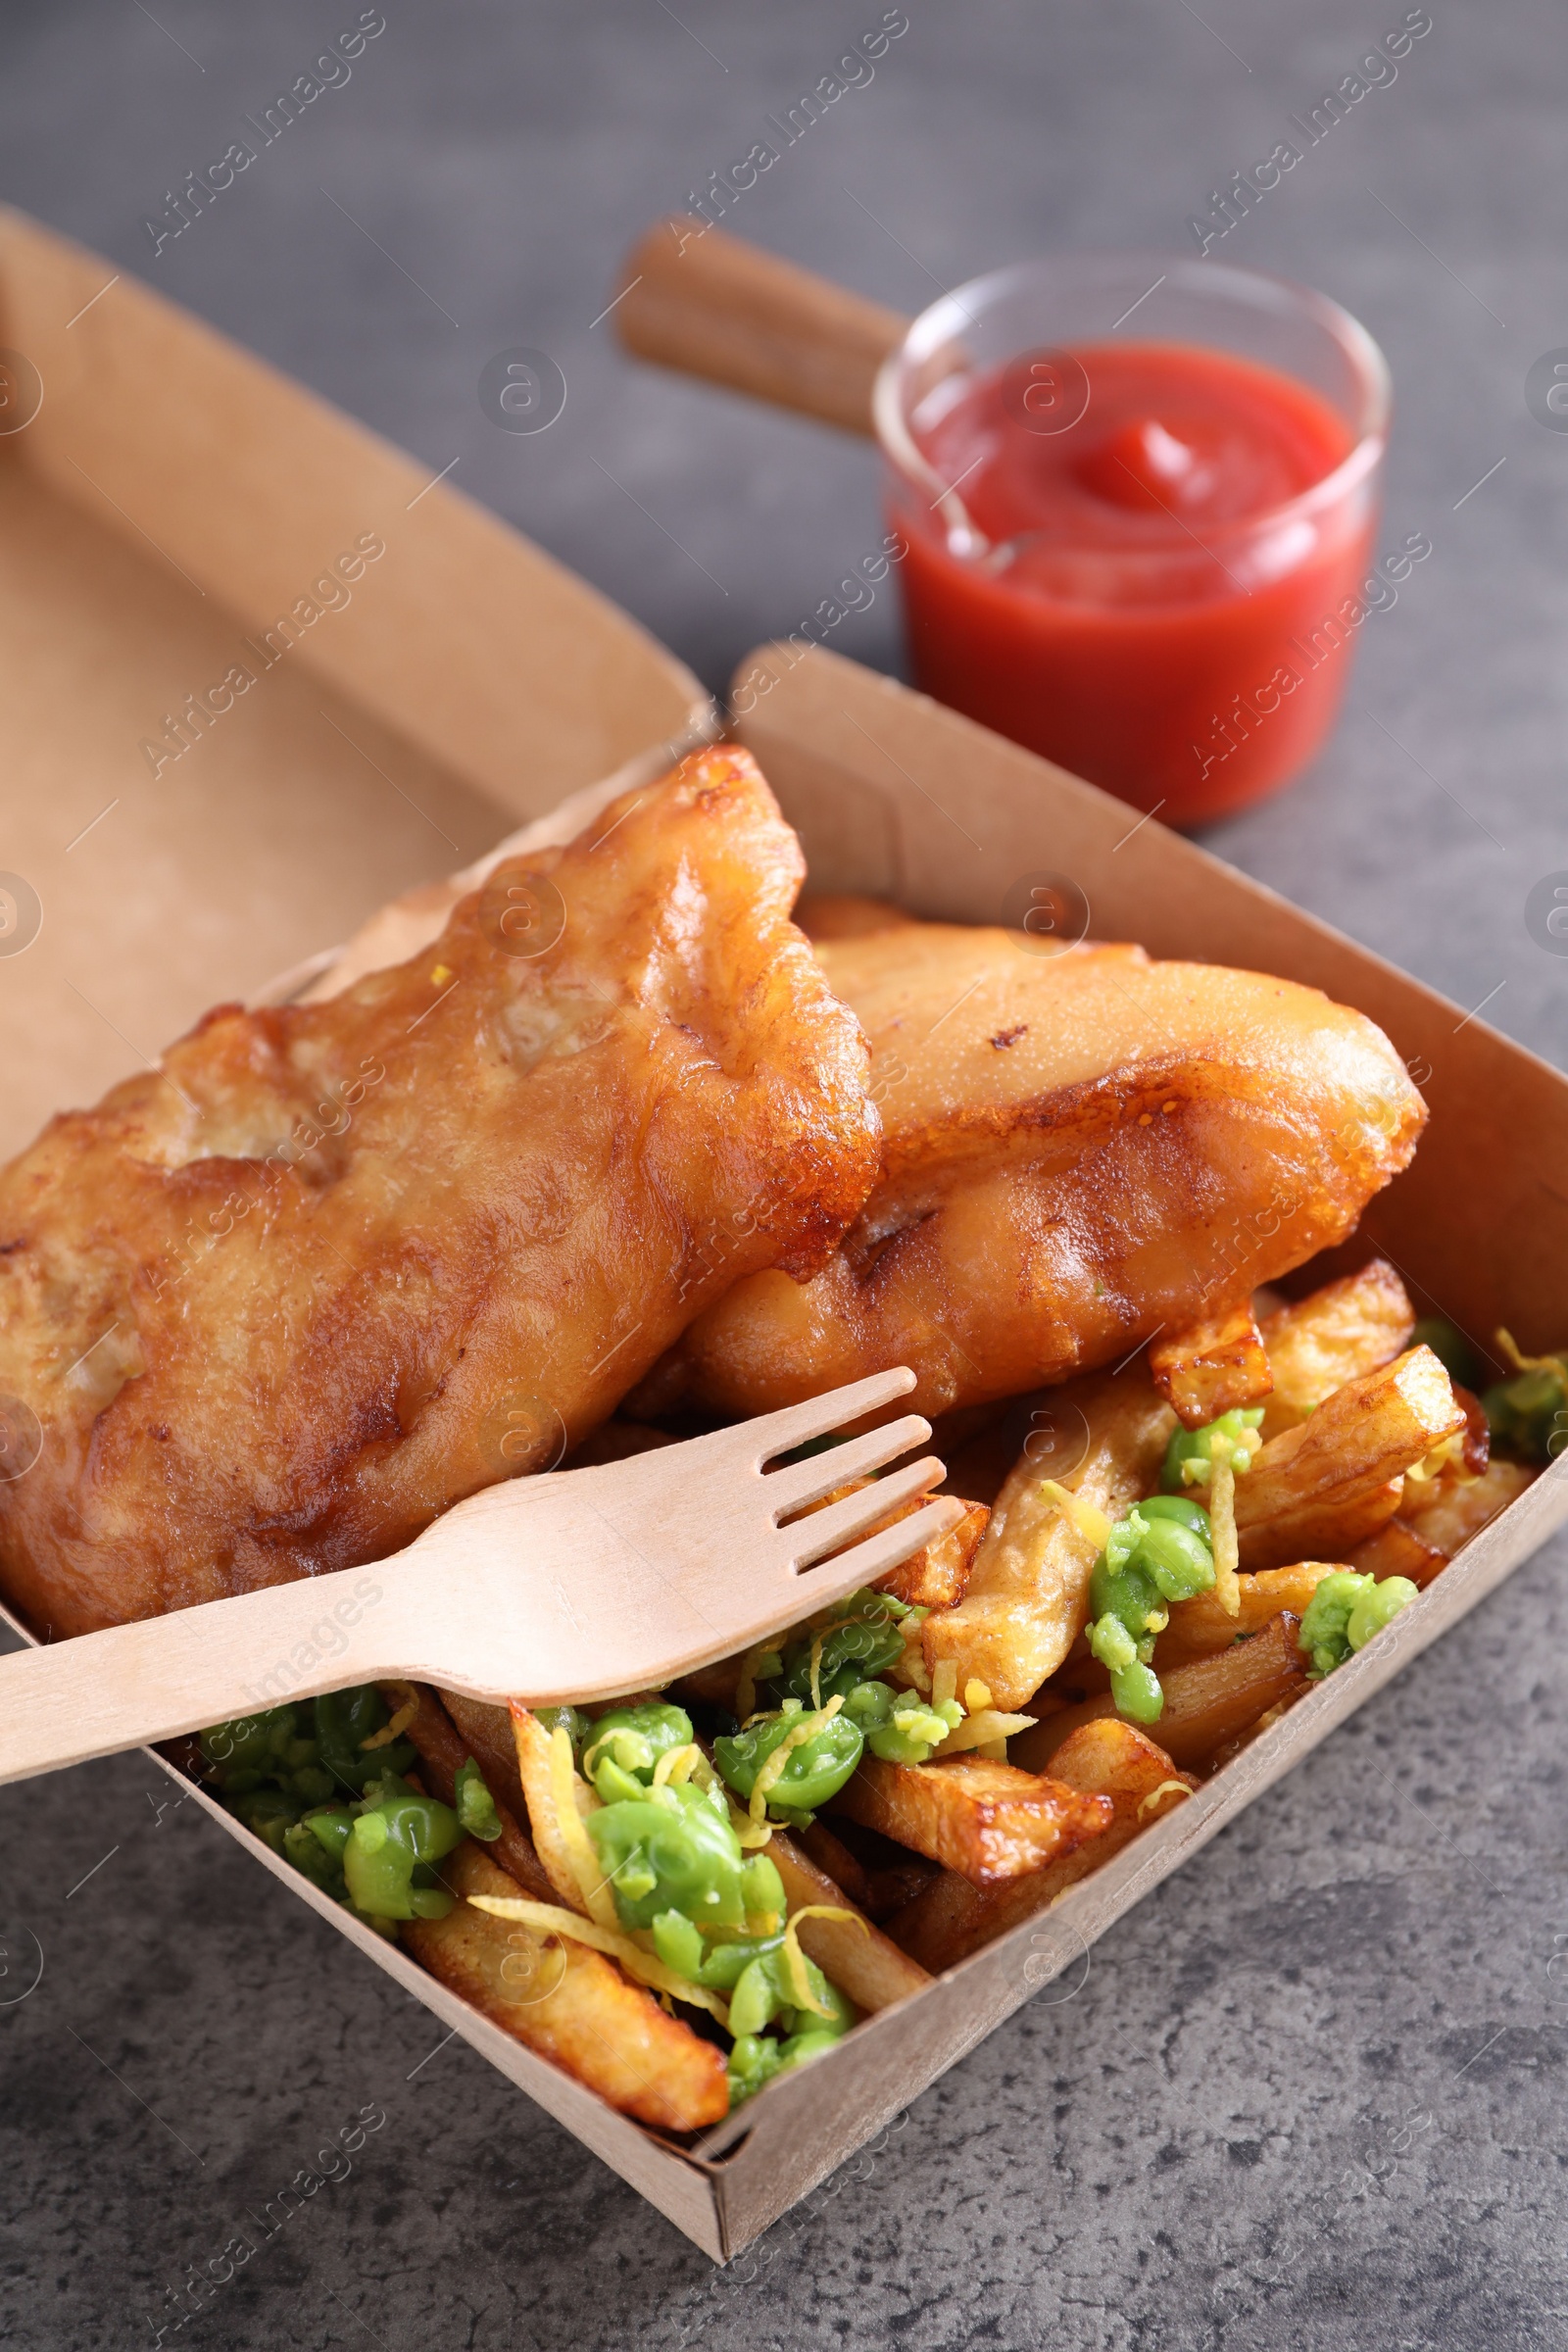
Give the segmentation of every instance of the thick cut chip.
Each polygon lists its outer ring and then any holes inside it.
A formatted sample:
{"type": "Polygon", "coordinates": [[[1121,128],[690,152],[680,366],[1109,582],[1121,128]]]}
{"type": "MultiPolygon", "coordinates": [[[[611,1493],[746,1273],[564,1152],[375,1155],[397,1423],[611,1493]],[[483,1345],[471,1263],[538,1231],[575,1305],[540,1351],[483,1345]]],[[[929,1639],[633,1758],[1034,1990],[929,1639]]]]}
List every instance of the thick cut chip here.
{"type": "Polygon", "coordinates": [[[1111,1717],[1082,1725],[1056,1751],[1052,1775],[1070,1788],[1108,1799],[1113,1813],[1102,1833],[1037,1872],[999,1886],[980,1888],[956,1872],[948,1871],[890,1919],[889,1929],[905,1949],[934,1974],[946,1969],[1023,1921],[1049,1908],[1068,1887],[1101,1867],[1151,1823],[1185,1800],[1196,1785],[1191,1775],[1178,1774],[1170,1757],[1149,1735],[1111,1717]]]}
{"type": "Polygon", "coordinates": [[[973,1755],[910,1767],[867,1756],[832,1803],[833,1809],[957,1872],[977,1885],[992,1885],[1035,1870],[1101,1831],[1109,1819],[1109,1807],[1039,1775],[973,1755]]]}
{"type": "Polygon", "coordinates": [[[879,1581],[878,1589],[912,1606],[943,1610],[955,1606],[962,1596],[993,1513],[985,1505],[970,1502],[963,1504],[963,1515],[955,1525],[879,1581]]]}
{"type": "Polygon", "coordinates": [[[794,1838],[775,1828],[765,1850],[780,1872],[790,1915],[808,1906],[852,1913],[850,1917],[814,1917],[801,1921],[796,1933],[802,1948],[864,2014],[870,2015],[924,1988],[928,1975],[871,1923],[832,1878],[806,1854],[794,1838]]]}
{"type": "MultiPolygon", "coordinates": [[[[1162,1679],[1164,1708],[1151,1731],[1179,1766],[1201,1767],[1223,1743],[1250,1728],[1263,1712],[1305,1689],[1307,1660],[1298,1645],[1299,1619],[1284,1611],[1257,1634],[1217,1654],[1179,1667],[1162,1679]]],[[[1109,1693],[1043,1717],[1035,1731],[1022,1734],[1012,1743],[1012,1752],[1027,1769],[1054,1774],[1054,1757],[1064,1741],[1084,1724],[1117,1715],[1109,1693]]]]}
{"type": "Polygon", "coordinates": [[[1411,1348],[1391,1364],[1336,1389],[1305,1421],[1267,1442],[1236,1485],[1235,1511],[1241,1562],[1257,1570],[1309,1558],[1343,1559],[1348,1549],[1370,1537],[1402,1504],[1402,1476],[1465,1427],[1466,1416],[1444,1366],[1429,1348],[1411,1348]]]}
{"type": "Polygon", "coordinates": [[[96,1110],[64,1114],[0,1178],[0,1389],[36,1415],[43,1450],[26,1474],[0,1486],[0,1534],[8,1596],[58,1636],[387,1555],[461,1497],[515,1472],[550,1466],[598,1422],[705,1302],[761,1265],[808,1276],[859,1208],[879,1161],[863,1039],[788,915],[803,871],[799,846],[747,755],[710,751],[611,807],[571,846],[500,867],[422,954],[318,1005],[213,1012],[153,1070],[115,1089],[96,1110]]]}
{"type": "MultiPolygon", "coordinates": [[[[956,1664],[959,1690],[973,1677],[986,1684],[997,1706],[1004,1710],[1021,1706],[1062,1663],[1086,1621],[1091,1574],[1100,1544],[1054,1500],[1028,1444],[1001,1492],[957,1607],[931,1615],[924,1627],[924,1656],[931,1671],[948,1659],[956,1664]]],[[[1140,1365],[1065,1385],[1053,1399],[1052,1452],[1055,1482],[1112,1521],[1154,1487],[1176,1419],[1140,1365]]]]}
{"type": "Polygon", "coordinates": [[[1383,1577],[1397,1573],[1422,1586],[1529,1487],[1539,1473],[1506,1458],[1492,1460],[1478,1476],[1465,1477],[1451,1467],[1427,1483],[1405,1480],[1398,1513],[1377,1536],[1350,1554],[1348,1564],[1359,1571],[1383,1577]]]}
{"type": "Polygon", "coordinates": [[[1238,1614],[1227,1613],[1212,1591],[1170,1606],[1168,1627],[1157,1637],[1152,1664],[1161,1677],[1178,1667],[1228,1650],[1238,1639],[1257,1633],[1283,1610],[1302,1616],[1319,1582],[1337,1571],[1338,1563],[1302,1562],[1254,1573],[1245,1572],[1237,1577],[1238,1614]]]}
{"type": "Polygon", "coordinates": [[[1302,1422],[1339,1388],[1389,1363],[1407,1348],[1416,1319],[1402,1281],[1387,1260],[1375,1259],[1357,1272],[1326,1285],[1298,1302],[1283,1306],[1266,1318],[1260,1330],[1272,1383],[1264,1409],[1263,1434],[1266,1441],[1302,1422]]]}
{"type": "Polygon", "coordinates": [[[1400,1514],[1420,1540],[1450,1557],[1522,1494],[1540,1473],[1514,1461],[1500,1458],[1489,1464],[1481,1476],[1467,1483],[1455,1477],[1440,1477],[1424,1490],[1407,1484],[1400,1514]]]}
{"type": "MultiPolygon", "coordinates": [[[[1200,1658],[1212,1657],[1262,1629],[1284,1610],[1302,1615],[1320,1580],[1337,1571],[1341,1563],[1303,1562],[1255,1573],[1242,1572],[1236,1580],[1237,1615],[1229,1615],[1214,1591],[1170,1605],[1168,1626],[1157,1637],[1152,1663],[1160,1678],[1200,1658]]],[[[1066,1703],[1107,1692],[1111,1687],[1108,1670],[1089,1653],[1087,1642],[1081,1640],[1046,1693],[1066,1703]]],[[[1378,1575],[1405,1571],[1380,1567],[1378,1575]]]]}
{"type": "Polygon", "coordinates": [[[1345,1565],[1357,1573],[1370,1574],[1380,1581],[1396,1574],[1424,1589],[1446,1564],[1446,1554],[1421,1540],[1405,1520],[1393,1515],[1375,1534],[1348,1549],[1345,1565]]]}
{"type": "Polygon", "coordinates": [[[746,1280],[697,1319],[642,1391],[639,1409],[659,1413],[684,1396],[736,1414],[772,1409],[895,1363],[916,1369],[915,1407],[928,1414],[1012,1395],[1124,1358],[1143,1341],[1243,1308],[1253,1290],[1347,1237],[1371,1196],[1409,1160],[1426,1111],[1397,1055],[1373,1023],[1306,987],[1252,972],[1149,959],[1137,949],[1107,946],[1039,954],[1041,943],[999,930],[921,923],[818,944],[821,966],[872,1039],[874,1090],[887,1126],[883,1178],[841,1248],[804,1287],[773,1271],[746,1280]]]}
{"type": "Polygon", "coordinates": [[[402,1930],[402,1938],[427,1972],[509,2034],[572,2076],[618,2110],[658,2129],[685,2132],[717,2122],[729,2111],[726,2062],[720,2050],[663,2010],[648,1989],[630,1983],[612,1960],[584,1944],[476,1910],[466,1896],[516,1897],[527,1891],[469,1840],[440,1866],[443,1882],[462,1899],[446,1919],[414,1923],[402,1930]]]}
{"type": "Polygon", "coordinates": [[[1150,1366],[1153,1381],[1188,1429],[1199,1429],[1232,1409],[1250,1406],[1269,1394],[1272,1378],[1260,1332],[1248,1302],[1161,1339],[1150,1349],[1150,1366]]]}

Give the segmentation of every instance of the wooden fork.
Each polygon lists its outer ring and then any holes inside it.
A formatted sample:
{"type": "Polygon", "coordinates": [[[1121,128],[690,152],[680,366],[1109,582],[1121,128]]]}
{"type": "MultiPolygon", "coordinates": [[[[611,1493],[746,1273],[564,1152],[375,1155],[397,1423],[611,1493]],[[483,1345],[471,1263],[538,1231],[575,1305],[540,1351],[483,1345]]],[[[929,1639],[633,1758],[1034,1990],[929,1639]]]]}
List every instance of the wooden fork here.
{"type": "Polygon", "coordinates": [[[928,1422],[911,1414],[764,1476],[767,1462],[908,1393],[916,1375],[899,1367],[761,1418],[600,1467],[547,1473],[491,1488],[456,1505],[401,1552],[371,1564],[256,1591],[0,1658],[0,1782],[16,1780],[356,1684],[394,1677],[432,1682],[481,1698],[521,1697],[535,1705],[586,1701],[659,1686],[699,1665],[746,1647],[884,1574],[955,1524],[962,1506],[941,1497],[841,1552],[836,1548],[943,1479],[944,1464],[930,1455],[814,1513],[809,1505],[930,1438],[928,1422]]]}

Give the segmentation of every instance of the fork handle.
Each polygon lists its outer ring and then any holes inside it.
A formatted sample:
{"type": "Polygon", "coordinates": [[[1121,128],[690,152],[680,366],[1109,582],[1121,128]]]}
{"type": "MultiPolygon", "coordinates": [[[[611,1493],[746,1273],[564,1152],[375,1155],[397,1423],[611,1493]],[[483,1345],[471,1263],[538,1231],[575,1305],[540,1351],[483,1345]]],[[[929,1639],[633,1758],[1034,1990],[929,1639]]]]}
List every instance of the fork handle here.
{"type": "Polygon", "coordinates": [[[404,1643],[398,1640],[397,1581],[387,1561],[263,1589],[0,1657],[0,1784],[208,1728],[213,1724],[389,1674],[404,1643]]]}
{"type": "Polygon", "coordinates": [[[872,433],[871,394],[880,365],[905,337],[907,318],[692,217],[674,217],[654,224],[627,259],[613,318],[621,344],[643,358],[862,434],[872,433]]]}

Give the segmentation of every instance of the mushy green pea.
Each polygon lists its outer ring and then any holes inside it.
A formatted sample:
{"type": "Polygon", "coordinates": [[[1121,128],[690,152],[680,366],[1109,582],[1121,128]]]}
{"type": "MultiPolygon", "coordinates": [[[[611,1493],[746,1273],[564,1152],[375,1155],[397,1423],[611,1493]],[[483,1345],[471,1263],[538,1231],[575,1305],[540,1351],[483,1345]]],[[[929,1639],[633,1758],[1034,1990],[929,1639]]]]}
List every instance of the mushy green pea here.
{"type": "MultiPolygon", "coordinates": [[[[865,1744],[862,1733],[846,1708],[828,1719],[808,1739],[791,1747],[780,1775],[767,1786],[768,1812],[791,1822],[803,1822],[842,1788],[859,1763],[865,1744]]],[[[721,1737],[713,1742],[715,1765],[726,1784],[749,1804],[761,1770],[809,1718],[799,1700],[790,1699],[781,1710],[729,1737],[721,1737]]]]}
{"type": "Polygon", "coordinates": [[[1091,1653],[1109,1669],[1115,1705],[1122,1714],[1142,1724],[1157,1721],[1163,1709],[1164,1693],[1151,1664],[1155,1639],[1168,1621],[1169,1605],[1213,1588],[1215,1575],[1208,1516],[1200,1505],[1184,1495],[1161,1495],[1136,1505],[1112,1529],[1092,1572],[1088,1636],[1091,1653]]]}

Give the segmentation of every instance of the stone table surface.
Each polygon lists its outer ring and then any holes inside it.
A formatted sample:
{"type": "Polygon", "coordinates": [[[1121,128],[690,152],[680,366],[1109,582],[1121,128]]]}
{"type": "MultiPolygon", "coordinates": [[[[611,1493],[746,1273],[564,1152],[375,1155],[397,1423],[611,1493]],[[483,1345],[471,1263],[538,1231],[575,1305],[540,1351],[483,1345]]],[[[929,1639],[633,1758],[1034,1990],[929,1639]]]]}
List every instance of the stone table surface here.
{"type": "MultiPolygon", "coordinates": [[[[1306,2347],[1544,2345],[1563,2340],[1568,1935],[1561,1723],[1568,1621],[1558,1542],[1099,1945],[1081,1990],[1029,2005],[725,2275],[647,2206],[314,1918],[133,1757],[4,1793],[4,2325],[25,2352],[188,2341],[208,2347],[1306,2347]],[[177,2298],[332,2134],[365,2110],[381,2119],[351,2164],[176,2330],[177,2298]]],[[[626,363],[596,320],[630,234],[736,158],[881,12],[753,0],[385,2],[385,32],[222,202],[154,259],[142,219],[358,14],[288,0],[251,11],[193,0],[11,0],[0,22],[3,195],[167,292],[456,478],[642,617],[716,687],[749,646],[803,619],[881,531],[865,447],[626,363]],[[483,362],[516,343],[546,348],[570,386],[560,424],[533,438],[496,431],[475,399],[483,362]]],[[[1568,442],[1526,408],[1531,364],[1568,341],[1563,19],[1541,0],[1469,11],[1432,0],[1433,28],[1227,238],[1221,253],[1321,285],[1364,319],[1391,358],[1399,403],[1383,537],[1427,532],[1434,554],[1363,630],[1349,710],[1314,776],[1212,838],[1220,852],[1547,1055],[1560,1054],[1566,965],[1526,928],[1530,887],[1567,862],[1568,442]]],[[[904,309],[1004,259],[1085,244],[1190,249],[1189,217],[1402,19],[1398,3],[1150,0],[907,0],[908,31],[731,213],[736,229],[904,309]]],[[[840,632],[845,652],[896,668],[896,618],[883,599],[840,632]]]]}

